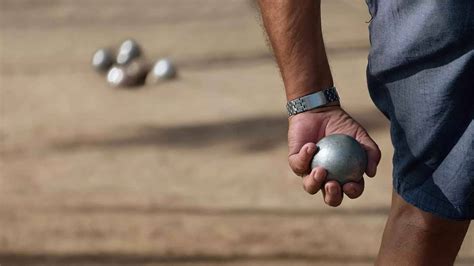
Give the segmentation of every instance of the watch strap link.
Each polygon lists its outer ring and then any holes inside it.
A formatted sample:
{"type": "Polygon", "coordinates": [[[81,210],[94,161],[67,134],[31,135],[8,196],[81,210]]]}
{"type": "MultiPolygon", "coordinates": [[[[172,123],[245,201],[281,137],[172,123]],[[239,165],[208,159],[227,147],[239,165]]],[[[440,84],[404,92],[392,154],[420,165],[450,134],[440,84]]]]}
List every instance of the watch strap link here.
{"type": "Polygon", "coordinates": [[[289,116],[295,115],[302,112],[325,106],[325,105],[339,100],[340,99],[337,92],[335,86],[328,88],[318,92],[314,93],[292,100],[287,102],[287,109],[289,116]]]}

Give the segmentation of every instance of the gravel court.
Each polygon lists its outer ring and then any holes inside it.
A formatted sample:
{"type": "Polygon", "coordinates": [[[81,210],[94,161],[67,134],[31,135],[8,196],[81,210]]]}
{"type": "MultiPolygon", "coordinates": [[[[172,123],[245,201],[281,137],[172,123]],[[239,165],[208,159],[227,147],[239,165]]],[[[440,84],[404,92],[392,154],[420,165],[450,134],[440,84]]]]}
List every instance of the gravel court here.
{"type": "MultiPolygon", "coordinates": [[[[366,23],[368,16],[363,1],[324,1],[326,41],[335,78],[347,110],[366,126],[383,149],[383,157],[377,177],[368,182],[364,197],[355,201],[345,201],[341,208],[334,209],[323,206],[319,196],[304,195],[298,178],[292,175],[287,167],[285,139],[286,123],[282,85],[250,1],[134,1],[134,6],[126,6],[126,1],[8,1],[1,2],[0,129],[0,263],[19,265],[102,265],[370,265],[377,251],[389,204],[391,161],[391,148],[386,122],[370,102],[365,86],[365,68],[368,45],[366,23]],[[129,36],[136,38],[144,47],[148,57],[172,56],[181,74],[178,80],[133,91],[111,89],[89,67],[90,55],[101,45],[114,44],[129,36]],[[94,14],[90,9],[103,10],[94,14]]],[[[474,261],[474,236],[471,228],[458,259],[458,265],[471,265],[474,261]]]]}

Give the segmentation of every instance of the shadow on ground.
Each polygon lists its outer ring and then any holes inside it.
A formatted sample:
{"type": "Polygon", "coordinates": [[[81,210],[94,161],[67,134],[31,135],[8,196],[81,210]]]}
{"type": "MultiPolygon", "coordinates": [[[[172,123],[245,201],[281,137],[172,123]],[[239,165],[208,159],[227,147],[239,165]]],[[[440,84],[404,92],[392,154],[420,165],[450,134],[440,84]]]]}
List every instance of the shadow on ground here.
{"type": "MultiPolygon", "coordinates": [[[[53,149],[64,151],[72,151],[85,148],[102,149],[107,149],[140,146],[161,146],[179,148],[193,149],[207,147],[228,142],[238,143],[241,148],[241,152],[259,152],[271,150],[281,145],[286,145],[287,123],[287,118],[283,116],[262,116],[241,119],[241,120],[171,126],[165,127],[166,126],[143,125],[137,128],[117,128],[98,136],[94,135],[80,135],[73,138],[75,139],[66,139],[58,141],[53,144],[53,149]]],[[[370,131],[379,129],[385,126],[386,122],[381,119],[374,119],[373,110],[366,110],[360,113],[356,113],[355,116],[366,129],[370,131]]]]}

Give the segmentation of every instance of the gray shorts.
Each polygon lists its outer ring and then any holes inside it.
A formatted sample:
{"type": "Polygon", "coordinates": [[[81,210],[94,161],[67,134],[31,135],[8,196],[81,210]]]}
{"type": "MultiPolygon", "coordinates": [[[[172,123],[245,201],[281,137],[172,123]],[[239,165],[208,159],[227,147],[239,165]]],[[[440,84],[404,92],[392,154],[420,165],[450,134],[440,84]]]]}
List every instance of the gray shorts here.
{"type": "Polygon", "coordinates": [[[474,26],[474,0],[367,0],[372,17],[369,27],[371,46],[367,71],[367,77],[370,94],[375,104],[391,120],[391,132],[392,142],[395,150],[393,160],[393,179],[394,189],[409,203],[425,211],[450,219],[461,220],[474,218],[474,26]]]}

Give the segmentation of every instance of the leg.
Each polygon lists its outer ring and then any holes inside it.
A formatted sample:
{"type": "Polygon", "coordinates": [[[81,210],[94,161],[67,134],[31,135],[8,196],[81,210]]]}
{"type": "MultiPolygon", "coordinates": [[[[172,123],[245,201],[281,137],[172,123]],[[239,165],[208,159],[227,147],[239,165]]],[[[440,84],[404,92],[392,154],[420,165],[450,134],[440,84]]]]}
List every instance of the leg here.
{"type": "Polygon", "coordinates": [[[444,219],[423,211],[407,203],[395,192],[393,192],[391,209],[387,223],[385,228],[379,253],[376,261],[376,265],[437,265],[453,265],[455,259],[468,229],[470,221],[456,221],[444,219]]]}

